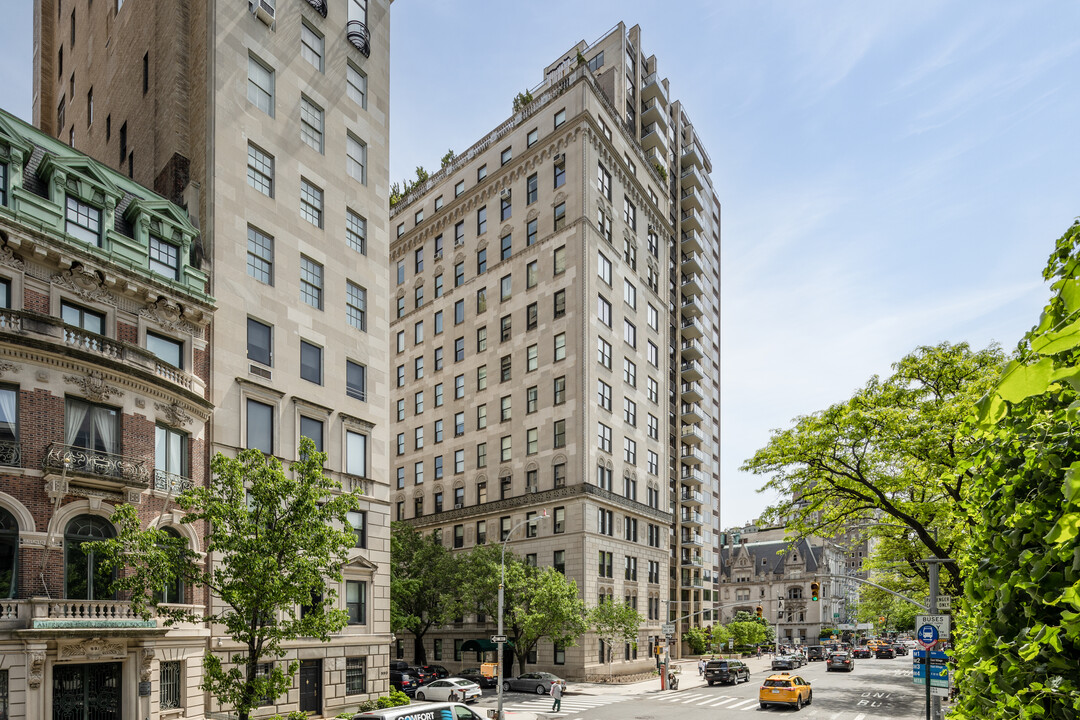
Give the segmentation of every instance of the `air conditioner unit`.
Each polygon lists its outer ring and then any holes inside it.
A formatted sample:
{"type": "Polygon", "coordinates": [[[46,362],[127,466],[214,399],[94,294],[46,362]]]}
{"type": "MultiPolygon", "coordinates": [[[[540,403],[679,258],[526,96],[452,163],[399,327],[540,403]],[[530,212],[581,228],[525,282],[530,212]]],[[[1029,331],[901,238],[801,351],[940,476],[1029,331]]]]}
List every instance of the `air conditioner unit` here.
{"type": "Polygon", "coordinates": [[[456,239],[455,240],[455,247],[459,247],[464,245],[465,243],[464,238],[458,238],[456,239]]]}
{"type": "Polygon", "coordinates": [[[462,509],[464,506],[464,504],[462,503],[455,503],[454,508],[457,509],[462,509]]]}
{"type": "Polygon", "coordinates": [[[511,188],[505,188],[500,190],[499,197],[502,199],[506,199],[511,197],[511,188]]]}
{"type": "Polygon", "coordinates": [[[538,493],[538,488],[536,487],[530,487],[528,492],[535,493],[533,494],[538,493]]]}
{"type": "Polygon", "coordinates": [[[564,152],[553,156],[553,163],[558,164],[565,161],[565,156],[564,152]]]}
{"type": "Polygon", "coordinates": [[[443,255],[442,251],[441,250],[434,253],[434,260],[438,260],[442,259],[443,255]]]}
{"type": "Polygon", "coordinates": [[[254,15],[266,25],[270,26],[274,23],[275,17],[275,8],[273,0],[254,0],[252,8],[254,15]]]}

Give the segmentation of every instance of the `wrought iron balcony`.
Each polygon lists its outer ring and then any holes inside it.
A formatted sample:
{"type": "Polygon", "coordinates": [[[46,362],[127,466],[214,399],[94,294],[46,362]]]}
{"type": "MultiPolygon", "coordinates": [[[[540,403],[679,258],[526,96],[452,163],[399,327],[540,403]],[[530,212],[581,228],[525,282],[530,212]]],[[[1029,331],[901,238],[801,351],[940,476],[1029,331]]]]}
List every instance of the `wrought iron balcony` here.
{"type": "Polygon", "coordinates": [[[0,466],[17,467],[22,467],[21,448],[21,444],[17,441],[4,441],[0,443],[0,466]]]}
{"type": "Polygon", "coordinates": [[[47,449],[43,464],[47,471],[67,471],[121,482],[125,485],[144,487],[149,486],[149,474],[144,461],[121,455],[60,443],[51,443],[47,449]]]}
{"type": "Polygon", "coordinates": [[[192,485],[191,479],[177,474],[158,469],[154,470],[154,489],[165,492],[169,492],[173,494],[179,494],[190,488],[192,485]]]}
{"type": "Polygon", "coordinates": [[[347,39],[355,47],[366,57],[370,57],[370,32],[365,23],[359,20],[348,20],[346,28],[347,39]]]}
{"type": "Polygon", "coordinates": [[[327,18],[327,4],[326,0],[308,0],[308,2],[323,18],[327,18]]]}

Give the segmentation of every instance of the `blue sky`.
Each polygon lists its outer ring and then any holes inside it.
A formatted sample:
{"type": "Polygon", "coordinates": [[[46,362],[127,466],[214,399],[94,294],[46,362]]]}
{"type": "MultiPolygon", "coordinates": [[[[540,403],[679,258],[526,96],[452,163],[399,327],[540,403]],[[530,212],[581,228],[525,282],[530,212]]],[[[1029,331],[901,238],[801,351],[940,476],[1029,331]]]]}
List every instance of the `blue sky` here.
{"type": "MultiPolygon", "coordinates": [[[[644,51],[654,53],[675,97],[683,101],[714,162],[713,181],[722,203],[722,525],[733,526],[755,518],[771,499],[754,491],[764,480],[741,475],[736,468],[768,440],[770,430],[840,400],[920,344],[966,341],[980,347],[996,340],[1009,349],[1034,322],[1048,294],[1040,274],[1054,241],[1080,212],[1080,4],[1073,2],[850,2],[822,1],[542,2],[396,0],[392,13],[391,155],[394,180],[411,174],[418,164],[434,169],[447,149],[463,150],[509,115],[514,94],[541,81],[542,68],[579,40],[597,40],[620,20],[642,25],[644,51]]],[[[17,0],[0,29],[0,106],[29,120],[31,97],[31,1],[17,0]]]]}

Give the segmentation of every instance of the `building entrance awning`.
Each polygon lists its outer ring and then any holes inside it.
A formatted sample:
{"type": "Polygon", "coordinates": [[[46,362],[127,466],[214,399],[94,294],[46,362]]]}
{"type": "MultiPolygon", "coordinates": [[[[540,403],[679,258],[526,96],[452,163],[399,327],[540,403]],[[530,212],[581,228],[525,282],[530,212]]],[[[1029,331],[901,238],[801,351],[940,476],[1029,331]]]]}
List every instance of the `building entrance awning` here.
{"type": "MultiPolygon", "coordinates": [[[[497,650],[497,644],[487,639],[469,639],[464,642],[461,647],[461,651],[474,651],[485,652],[497,650]]],[[[505,646],[514,647],[513,640],[509,640],[504,643],[505,646]]]]}

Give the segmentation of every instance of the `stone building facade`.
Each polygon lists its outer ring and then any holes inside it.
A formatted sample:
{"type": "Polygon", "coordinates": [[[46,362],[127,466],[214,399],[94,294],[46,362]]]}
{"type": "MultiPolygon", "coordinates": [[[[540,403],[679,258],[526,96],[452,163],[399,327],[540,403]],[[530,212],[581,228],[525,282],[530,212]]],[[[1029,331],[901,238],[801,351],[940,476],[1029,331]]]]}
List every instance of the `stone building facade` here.
{"type": "MultiPolygon", "coordinates": [[[[326,644],[304,639],[288,644],[283,662],[300,662],[293,689],[258,712],[264,716],[298,710],[329,717],[388,691],[389,629],[389,299],[393,292],[388,264],[389,92],[389,0],[270,0],[193,2],[40,0],[35,5],[35,122],[48,134],[83,151],[182,205],[200,233],[193,250],[205,268],[218,309],[209,328],[208,399],[215,408],[206,437],[208,452],[234,453],[255,446],[288,462],[296,458],[299,437],[308,435],[328,455],[327,470],[347,488],[364,491],[363,508],[353,519],[359,540],[339,591],[340,607],[351,611],[352,622],[326,644]]],[[[196,718],[228,710],[201,698],[169,716],[196,718]]],[[[204,647],[227,659],[241,647],[212,629],[204,647]]]]}
{"type": "MultiPolygon", "coordinates": [[[[164,527],[201,549],[200,528],[183,524],[173,496],[189,484],[205,482],[208,420],[211,416],[208,329],[214,309],[205,273],[188,259],[199,234],[182,210],[118,173],[0,111],[0,485],[0,717],[59,718],[75,703],[88,703],[104,717],[160,717],[158,709],[181,705],[202,714],[201,659],[210,633],[205,626],[167,626],[133,616],[129,604],[108,591],[109,577],[80,548],[81,542],[115,535],[109,516],[121,502],[134,505],[143,521],[164,527]]],[[[175,603],[206,606],[206,593],[177,584],[164,589],[175,603]]]]}

